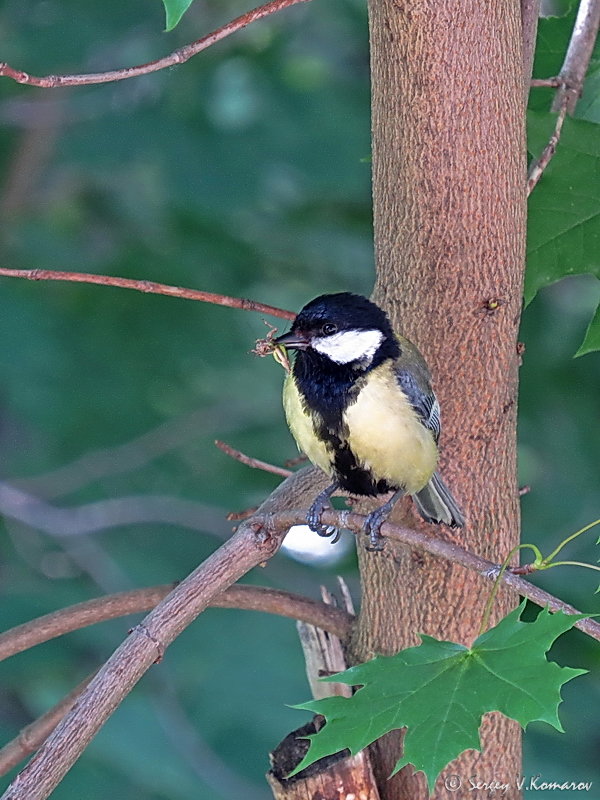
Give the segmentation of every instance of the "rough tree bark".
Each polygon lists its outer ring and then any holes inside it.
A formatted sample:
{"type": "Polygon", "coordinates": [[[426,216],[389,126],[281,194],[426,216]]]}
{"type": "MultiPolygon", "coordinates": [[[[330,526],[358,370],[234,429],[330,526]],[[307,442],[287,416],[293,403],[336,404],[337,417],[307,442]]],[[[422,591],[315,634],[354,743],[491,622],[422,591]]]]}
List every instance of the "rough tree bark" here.
{"type": "MultiPolygon", "coordinates": [[[[398,327],[422,349],[429,363],[442,407],[442,472],[467,512],[467,526],[458,536],[470,549],[499,562],[519,540],[519,514],[516,473],[517,332],[521,307],[525,233],[525,172],[523,59],[519,0],[410,0],[370,0],[374,210],[377,277],[374,298],[386,307],[398,327]]],[[[417,631],[469,644],[477,634],[489,585],[461,568],[390,545],[381,556],[359,550],[363,589],[362,607],[351,650],[357,660],[415,644],[417,631]]],[[[515,779],[520,773],[520,734],[517,724],[493,715],[483,725],[485,749],[482,755],[470,751],[445,771],[459,776],[467,790],[469,777],[510,782],[513,788],[504,797],[517,798],[515,779]]],[[[409,767],[387,781],[398,754],[398,736],[389,736],[373,747],[374,762],[382,798],[386,800],[418,800],[427,796],[422,775],[414,777],[409,767]]],[[[501,592],[495,608],[496,617],[506,613],[517,598],[501,592]]],[[[436,786],[435,798],[456,798],[458,792],[445,789],[443,775],[436,786]]],[[[406,504],[394,519],[418,523],[406,504]]]]}

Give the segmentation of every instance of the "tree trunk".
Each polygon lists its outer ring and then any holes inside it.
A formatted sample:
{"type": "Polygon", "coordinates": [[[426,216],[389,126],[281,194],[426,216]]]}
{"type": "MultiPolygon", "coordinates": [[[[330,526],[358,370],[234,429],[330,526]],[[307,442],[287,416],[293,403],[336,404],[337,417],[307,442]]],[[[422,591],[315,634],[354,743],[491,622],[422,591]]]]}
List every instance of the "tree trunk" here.
{"type": "MultiPolygon", "coordinates": [[[[421,348],[430,366],[442,408],[442,473],[466,512],[467,526],[458,533],[439,527],[434,534],[457,538],[472,550],[499,562],[519,540],[519,512],[516,468],[517,334],[522,297],[525,239],[525,165],[523,60],[519,0],[370,0],[374,211],[377,281],[373,298],[387,308],[395,325],[421,348]]],[[[352,643],[352,656],[358,660],[418,643],[417,632],[470,644],[477,635],[490,584],[463,569],[388,543],[383,555],[359,551],[363,590],[362,609],[352,643]]],[[[517,798],[515,779],[521,772],[519,726],[494,714],[484,721],[484,754],[469,752],[448,768],[437,784],[435,798],[457,798],[456,784],[444,789],[444,775],[458,775],[466,792],[470,777],[507,782],[513,787],[504,797],[517,798]]],[[[426,798],[423,776],[414,777],[409,767],[391,780],[387,779],[399,754],[397,736],[392,735],[373,747],[381,797],[387,800],[426,798]]],[[[495,619],[506,613],[518,599],[501,591],[495,606],[495,619]]],[[[395,520],[419,525],[408,503],[396,512],[395,520]]],[[[488,796],[471,790],[468,797],[488,796]]]]}

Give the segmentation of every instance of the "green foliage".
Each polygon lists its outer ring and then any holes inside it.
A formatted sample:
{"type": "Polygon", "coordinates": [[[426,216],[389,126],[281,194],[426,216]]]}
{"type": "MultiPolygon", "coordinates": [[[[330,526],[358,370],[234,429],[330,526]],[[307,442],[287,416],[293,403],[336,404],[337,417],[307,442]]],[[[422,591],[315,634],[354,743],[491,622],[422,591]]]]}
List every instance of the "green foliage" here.
{"type": "MultiPolygon", "coordinates": [[[[529,212],[528,265],[525,288],[525,301],[530,302],[539,289],[568,275],[590,272],[600,278],[600,129],[596,124],[578,120],[566,119],[557,153],[546,169],[539,184],[530,197],[529,212]]],[[[547,142],[554,126],[555,115],[548,113],[528,112],[529,150],[539,154],[547,142]]]]}
{"type": "Polygon", "coordinates": [[[326,679],[361,687],[351,698],[333,697],[296,706],[326,716],[326,725],[311,740],[309,752],[293,773],[298,772],[321,758],[347,748],[355,754],[389,731],[406,727],[403,755],[395,766],[394,773],[408,764],[425,773],[430,790],[444,767],[466,749],[480,749],[478,730],[485,712],[500,711],[525,727],[532,721],[544,721],[562,732],[558,714],[562,685],[587,671],[560,666],[547,660],[546,653],[557,638],[583,617],[542,610],[534,622],[526,624],[519,619],[525,606],[525,601],[493,628],[478,637],[471,648],[421,635],[422,643],[390,657],[379,657],[326,679]]]}
{"type": "Polygon", "coordinates": [[[175,28],[180,21],[182,17],[194,0],[163,0],[166,16],[166,31],[170,31],[175,28]]]}
{"type": "Polygon", "coordinates": [[[586,79],[582,95],[577,104],[575,115],[577,118],[587,120],[591,122],[600,123],[600,53],[599,57],[591,60],[586,79]]]}
{"type": "MultiPolygon", "coordinates": [[[[600,129],[597,125],[600,121],[600,49],[597,43],[590,65],[582,97],[576,108],[575,119],[566,118],[556,153],[531,196],[529,204],[527,272],[525,286],[525,302],[529,303],[540,289],[569,275],[587,273],[600,277],[600,129]]],[[[577,9],[576,4],[566,16],[540,20],[533,76],[548,77],[558,74],[560,70],[573,28],[577,9]]],[[[528,149],[534,158],[539,156],[552,134],[557,116],[547,110],[555,91],[547,89],[534,89],[531,94],[528,118],[528,149]]],[[[600,348],[600,312],[597,311],[590,323],[585,339],[576,355],[582,355],[600,348]]]]}
{"type": "Polygon", "coordinates": [[[584,340],[577,352],[576,356],[584,355],[591,352],[600,350],[600,304],[596,309],[595,313],[587,329],[584,340]]]}
{"type": "Polygon", "coordinates": [[[557,557],[566,546],[588,531],[600,524],[600,518],[590,523],[571,534],[561,541],[549,555],[544,556],[536,544],[528,543],[523,543],[515,547],[509,554],[502,565],[500,573],[494,585],[494,588],[486,606],[486,620],[498,587],[500,578],[507,568],[516,552],[524,550],[530,550],[534,553],[535,559],[530,565],[532,571],[540,571],[562,566],[576,566],[600,572],[600,568],[592,564],[585,562],[570,560],[558,560],[557,557]]]}

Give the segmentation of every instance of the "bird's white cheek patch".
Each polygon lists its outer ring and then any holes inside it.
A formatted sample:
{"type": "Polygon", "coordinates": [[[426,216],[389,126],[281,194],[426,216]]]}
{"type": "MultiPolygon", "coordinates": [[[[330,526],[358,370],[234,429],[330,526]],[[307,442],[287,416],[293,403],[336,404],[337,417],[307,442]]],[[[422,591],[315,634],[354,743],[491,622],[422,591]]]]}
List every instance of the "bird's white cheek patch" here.
{"type": "Polygon", "coordinates": [[[368,330],[350,330],[313,340],[312,347],[332,360],[337,363],[344,364],[357,360],[370,358],[375,354],[383,339],[383,335],[381,331],[374,329],[368,330]]]}

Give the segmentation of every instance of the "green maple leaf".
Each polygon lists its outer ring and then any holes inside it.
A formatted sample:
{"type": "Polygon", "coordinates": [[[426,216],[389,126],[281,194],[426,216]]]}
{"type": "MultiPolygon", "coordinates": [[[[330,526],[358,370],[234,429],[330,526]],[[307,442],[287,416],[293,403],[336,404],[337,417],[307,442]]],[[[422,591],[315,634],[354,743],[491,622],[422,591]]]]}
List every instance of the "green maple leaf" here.
{"type": "MultiPolygon", "coordinates": [[[[529,199],[528,251],[525,287],[525,301],[529,304],[539,289],[570,275],[590,272],[600,278],[600,182],[600,129],[597,124],[575,119],[566,119],[557,152],[529,199]]],[[[550,138],[556,118],[555,114],[530,111],[528,115],[528,135],[530,151],[539,155],[550,138]]]]}
{"type": "MultiPolygon", "coordinates": [[[[600,279],[600,128],[596,123],[566,118],[557,152],[529,200],[528,242],[527,267],[524,292],[526,305],[532,300],[538,290],[569,275],[584,273],[591,273],[600,279]]],[[[551,134],[555,121],[555,114],[530,111],[528,115],[529,142],[532,152],[541,153],[551,134]]],[[[600,305],[589,324],[585,338],[576,355],[583,355],[600,349],[600,305]]]]}
{"type": "Polygon", "coordinates": [[[394,773],[409,763],[425,774],[430,790],[444,767],[466,749],[480,749],[479,727],[485,712],[499,711],[516,720],[525,728],[530,721],[541,720],[562,731],[558,715],[561,685],[587,671],[560,666],[547,660],[546,653],[558,636],[586,615],[569,615],[542,610],[534,622],[526,623],[519,620],[525,601],[497,625],[479,637],[471,648],[421,635],[422,643],[390,657],[379,657],[326,679],[362,687],[350,699],[336,696],[295,706],[323,715],[327,721],[323,729],[312,737],[308,753],[292,774],[296,773],[323,757],[347,748],[354,755],[387,732],[406,727],[403,755],[395,766],[394,773]]]}
{"type": "Polygon", "coordinates": [[[583,355],[595,351],[600,350],[600,304],[596,309],[595,313],[589,324],[584,340],[575,355],[578,356],[583,355]]]}

